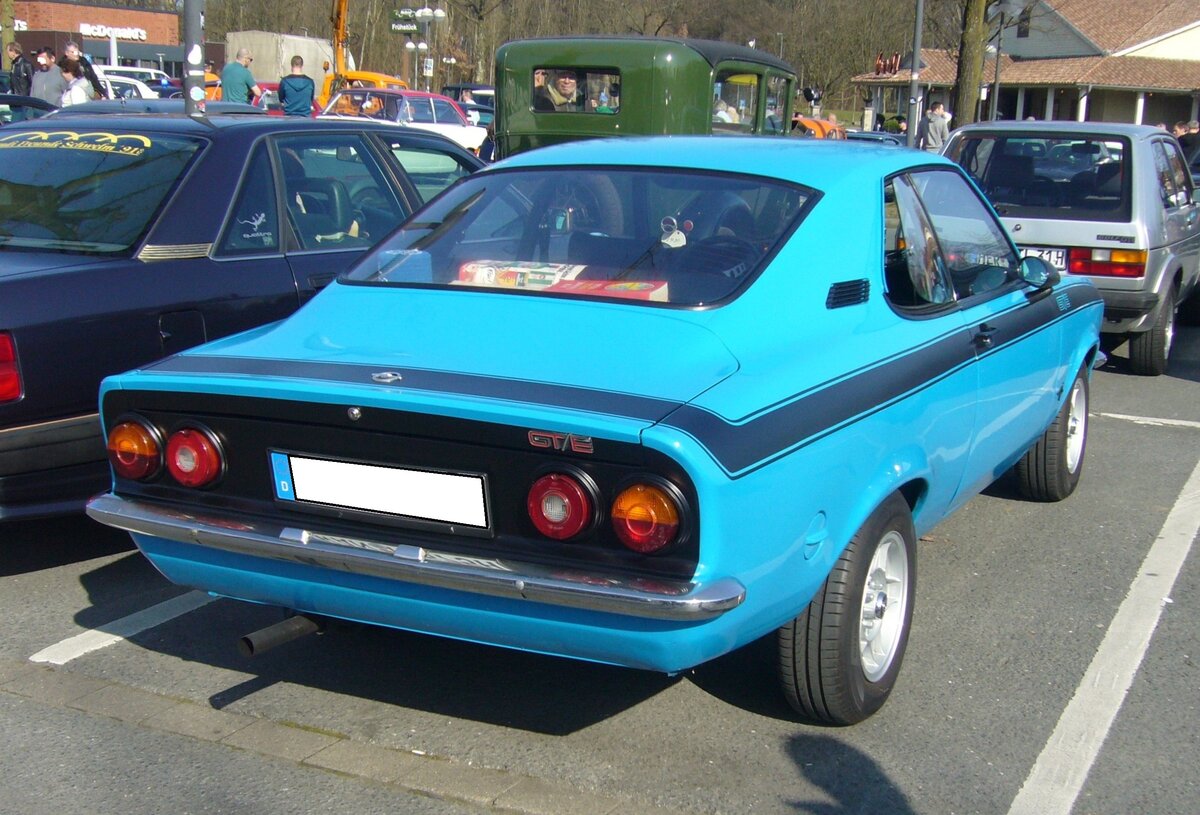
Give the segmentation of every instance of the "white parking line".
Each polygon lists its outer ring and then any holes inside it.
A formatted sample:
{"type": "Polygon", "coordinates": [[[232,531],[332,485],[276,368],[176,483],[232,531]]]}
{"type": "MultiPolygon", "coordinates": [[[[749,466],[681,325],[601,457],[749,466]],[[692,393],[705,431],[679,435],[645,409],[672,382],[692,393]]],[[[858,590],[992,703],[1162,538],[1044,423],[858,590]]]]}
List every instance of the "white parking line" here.
{"type": "Polygon", "coordinates": [[[1177,420],[1146,417],[1109,413],[1099,413],[1100,416],[1133,422],[1139,424],[1151,426],[1165,426],[1184,427],[1196,429],[1200,429],[1200,422],[1185,420],[1177,420]]]}
{"type": "Polygon", "coordinates": [[[206,594],[198,591],[192,591],[104,625],[99,630],[90,630],[62,641],[40,651],[29,658],[32,662],[62,665],[78,657],[106,647],[202,607],[216,599],[206,594]]]}
{"type": "Polygon", "coordinates": [[[1200,463],[1197,464],[1175,503],[1112,622],[1092,662],[1008,811],[1010,815],[1068,815],[1110,730],[1143,659],[1166,602],[1200,527],[1200,463]]]}

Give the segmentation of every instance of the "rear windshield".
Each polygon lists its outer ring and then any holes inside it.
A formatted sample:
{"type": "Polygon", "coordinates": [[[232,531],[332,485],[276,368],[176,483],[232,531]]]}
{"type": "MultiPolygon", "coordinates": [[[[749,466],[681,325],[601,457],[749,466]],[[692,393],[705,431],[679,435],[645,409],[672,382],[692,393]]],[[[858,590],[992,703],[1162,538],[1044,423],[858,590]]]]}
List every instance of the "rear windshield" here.
{"type": "Polygon", "coordinates": [[[748,282],[800,220],[811,192],[790,184],[757,177],[680,171],[580,168],[538,168],[489,173],[469,177],[415,215],[398,231],[348,272],[343,281],[383,285],[453,286],[547,296],[580,297],[696,306],[727,299],[748,282]]]}
{"type": "Polygon", "coordinates": [[[127,251],[137,242],[201,144],[195,140],[158,134],[116,133],[48,126],[43,129],[0,133],[0,247],[81,252],[116,253],[127,251]]]}
{"type": "Polygon", "coordinates": [[[1004,216],[1061,220],[1127,222],[1131,216],[1130,197],[1129,142],[1122,138],[1062,135],[1051,138],[1030,134],[997,135],[980,133],[967,135],[953,143],[947,155],[962,166],[974,179],[999,213],[1004,216]]]}

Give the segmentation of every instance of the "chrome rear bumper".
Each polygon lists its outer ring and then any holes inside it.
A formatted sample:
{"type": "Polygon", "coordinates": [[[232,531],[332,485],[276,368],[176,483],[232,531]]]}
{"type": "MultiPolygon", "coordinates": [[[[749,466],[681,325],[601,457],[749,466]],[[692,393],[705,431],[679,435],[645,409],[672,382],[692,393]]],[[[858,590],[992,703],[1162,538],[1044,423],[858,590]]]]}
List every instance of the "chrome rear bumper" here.
{"type": "Polygon", "coordinates": [[[89,501],[87,514],[99,522],[134,533],[173,540],[235,553],[454,590],[644,618],[680,621],[700,621],[717,617],[743,603],[746,588],[736,579],[722,578],[709,583],[634,577],[614,577],[586,571],[549,567],[523,562],[438,551],[424,547],[333,535],[215,512],[193,513],[105,493],[89,501]]]}

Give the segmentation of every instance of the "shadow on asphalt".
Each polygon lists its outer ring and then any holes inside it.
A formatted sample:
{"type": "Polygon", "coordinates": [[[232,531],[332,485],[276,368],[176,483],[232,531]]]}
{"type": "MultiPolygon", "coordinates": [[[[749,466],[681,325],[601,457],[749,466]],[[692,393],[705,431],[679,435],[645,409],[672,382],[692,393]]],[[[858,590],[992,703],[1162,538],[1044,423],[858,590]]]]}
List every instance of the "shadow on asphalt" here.
{"type": "MultiPolygon", "coordinates": [[[[183,660],[250,675],[249,679],[212,695],[208,701],[216,710],[229,707],[259,691],[281,682],[441,715],[551,735],[567,735],[601,722],[658,694],[679,681],[678,677],[515,651],[372,626],[331,620],[323,634],[304,637],[249,659],[237,651],[239,637],[279,621],[285,613],[280,608],[222,599],[128,639],[134,645],[183,660]]],[[[152,569],[144,558],[137,556],[105,564],[79,577],[92,598],[129,579],[131,571],[144,569],[172,595],[179,592],[152,569]]],[[[90,608],[76,614],[77,623],[88,626],[90,608]]]]}
{"type": "Polygon", "coordinates": [[[99,524],[81,514],[49,519],[0,523],[0,577],[9,576],[54,568],[71,563],[134,550],[133,542],[127,533],[99,524]]]}
{"type": "Polygon", "coordinates": [[[906,797],[874,760],[859,750],[827,735],[802,733],[789,738],[786,747],[788,754],[807,781],[825,792],[829,800],[789,802],[792,808],[808,815],[849,815],[853,813],[886,813],[890,815],[915,815],[915,811],[906,797]]]}

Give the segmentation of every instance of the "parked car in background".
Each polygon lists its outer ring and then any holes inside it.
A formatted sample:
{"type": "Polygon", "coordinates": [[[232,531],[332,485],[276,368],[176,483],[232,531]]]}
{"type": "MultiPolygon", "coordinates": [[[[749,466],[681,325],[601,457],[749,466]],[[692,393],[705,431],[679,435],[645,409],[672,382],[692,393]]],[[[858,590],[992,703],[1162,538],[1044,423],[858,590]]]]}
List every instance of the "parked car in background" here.
{"type": "Polygon", "coordinates": [[[955,130],[943,153],[965,168],[987,195],[1024,254],[1042,257],[1063,274],[1087,276],[1102,290],[1105,303],[1104,331],[1115,345],[1128,337],[1131,369],[1141,375],[1159,375],[1166,372],[1175,329],[1177,309],[1195,293],[1200,272],[1200,204],[1179,143],[1168,133],[1154,127],[1111,123],[1023,121],[970,124],[955,130]]]}
{"type": "MultiPolygon", "coordinates": [[[[283,105],[278,96],[279,82],[259,82],[259,87],[262,92],[252,103],[254,107],[261,109],[270,115],[279,116],[284,116],[283,105]]],[[[316,116],[321,111],[314,97],[311,115],[316,116]]]]}
{"type": "Polygon", "coordinates": [[[845,134],[846,140],[865,142],[869,142],[893,146],[906,146],[906,140],[903,135],[881,131],[868,131],[846,129],[845,134]]]}
{"type": "Polygon", "coordinates": [[[822,139],[843,140],[847,138],[846,129],[841,125],[831,120],[795,114],[792,119],[792,136],[812,137],[822,139]]]}
{"type": "Polygon", "coordinates": [[[474,104],[495,109],[495,90],[494,86],[480,83],[466,82],[442,86],[441,94],[453,99],[465,108],[466,104],[474,104]]]}
{"type": "MultiPolygon", "coordinates": [[[[185,110],[185,101],[181,98],[156,98],[144,99],[133,97],[132,98],[100,99],[60,108],[52,114],[56,118],[82,116],[91,116],[101,114],[183,114],[185,110]]],[[[265,111],[249,104],[218,101],[207,101],[206,112],[211,115],[249,114],[254,115],[264,115],[265,111]]]]}
{"type": "Polygon", "coordinates": [[[324,110],[335,93],[343,89],[360,88],[369,88],[399,90],[407,90],[410,86],[402,79],[395,76],[372,71],[354,70],[347,70],[340,74],[327,71],[323,82],[319,87],[319,91],[317,99],[318,107],[324,110]]]}
{"type": "MultiPolygon", "coordinates": [[[[427,134],[365,123],[299,121],[265,116],[212,116],[200,121],[180,116],[71,115],[65,128],[54,115],[43,120],[7,125],[0,132],[0,444],[0,520],[81,510],[85,499],[105,485],[104,442],[96,419],[95,394],[104,375],[144,364],[196,344],[287,316],[437,191],[481,165],[477,159],[446,140],[427,134]]],[[[112,100],[79,105],[119,106],[112,100]]]]}
{"type": "Polygon", "coordinates": [[[98,77],[106,91],[107,98],[112,99],[128,98],[143,99],[165,98],[170,96],[170,88],[161,86],[153,87],[136,78],[102,66],[94,66],[98,77]]]}
{"type": "Polygon", "coordinates": [[[458,105],[463,112],[470,124],[481,127],[486,127],[493,122],[495,115],[494,109],[485,105],[474,103],[465,103],[459,102],[458,105]]]}
{"type": "Polygon", "coordinates": [[[0,125],[8,124],[12,122],[14,110],[23,111],[23,115],[28,118],[35,118],[58,109],[57,107],[39,98],[4,93],[0,95],[0,125]]]}
{"type": "Polygon", "coordinates": [[[766,51],[724,42],[678,38],[595,36],[513,40],[501,46],[496,55],[496,154],[499,159],[526,150],[577,139],[645,135],[788,135],[782,124],[790,121],[797,78],[792,66],[766,51]],[[571,103],[554,105],[546,89],[562,74],[572,75],[575,89],[571,103]]]}
{"type": "Polygon", "coordinates": [[[897,680],[912,620],[918,538],[1013,466],[1020,490],[1039,501],[1066,498],[1083,472],[1090,369],[1099,359],[1100,296],[1085,278],[1061,278],[1040,258],[1021,259],[1002,225],[960,169],[934,155],[797,139],[744,139],[735,146],[709,137],[599,139],[526,152],[463,180],[427,206],[288,321],[203,346],[106,381],[100,398],[115,486],[88,505],[92,518],[130,531],[141,550],[172,581],[224,596],[476,642],[664,672],[681,672],[777,630],[779,680],[788,701],[808,719],[835,724],[857,723],[881,707],[897,680]]]}
{"type": "Polygon", "coordinates": [[[321,114],[320,118],[367,119],[437,133],[476,153],[486,137],[486,129],[471,124],[456,103],[448,97],[423,91],[362,88],[350,88],[335,93],[321,114]]]}
{"type": "Polygon", "coordinates": [[[118,76],[130,78],[159,89],[173,86],[177,87],[181,84],[179,80],[172,77],[162,70],[153,68],[132,66],[120,66],[94,65],[98,73],[102,71],[109,76],[118,76]]]}

